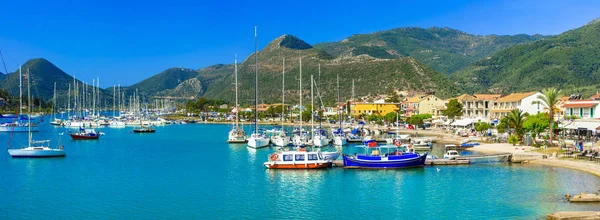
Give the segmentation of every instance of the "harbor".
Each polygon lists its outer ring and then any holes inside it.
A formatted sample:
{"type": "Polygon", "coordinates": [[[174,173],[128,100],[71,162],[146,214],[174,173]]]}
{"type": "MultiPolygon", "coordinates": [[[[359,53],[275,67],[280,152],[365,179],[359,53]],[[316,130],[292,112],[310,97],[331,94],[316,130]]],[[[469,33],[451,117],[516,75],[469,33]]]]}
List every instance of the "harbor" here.
{"type": "MultiPolygon", "coordinates": [[[[397,170],[365,170],[334,168],[319,170],[268,170],[262,165],[277,148],[273,147],[253,149],[241,144],[228,144],[226,135],[231,125],[205,124],[168,125],[156,127],[157,132],[150,135],[133,133],[130,128],[116,128],[106,127],[98,130],[106,134],[97,141],[71,141],[68,136],[56,136],[66,128],[50,126],[46,123],[40,126],[39,138],[51,139],[52,143],[65,145],[66,157],[50,159],[12,159],[5,153],[0,162],[0,184],[6,186],[0,189],[1,201],[6,206],[0,218],[9,219],[14,216],[25,219],[41,217],[62,219],[72,215],[94,218],[134,217],[139,218],[163,217],[192,218],[221,218],[226,211],[230,217],[247,218],[277,218],[281,216],[300,216],[307,211],[317,211],[323,215],[338,215],[349,218],[358,215],[369,215],[375,218],[401,217],[406,212],[412,210],[430,210],[426,212],[415,212],[415,218],[484,218],[495,216],[499,218],[538,217],[557,211],[594,211],[598,205],[588,204],[574,206],[564,201],[564,193],[594,192],[600,181],[596,176],[575,170],[538,165],[530,163],[524,164],[493,163],[450,166],[435,166],[397,170]],[[346,202],[346,209],[353,210],[352,214],[340,214],[330,202],[332,198],[347,200],[368,195],[397,194],[411,200],[397,197],[380,197],[376,203],[346,202]],[[25,211],[26,204],[37,203],[65,204],[55,207],[53,212],[25,211]],[[302,196],[300,205],[290,213],[284,201],[302,196]],[[441,207],[439,201],[430,198],[442,198],[447,202],[463,204],[450,208],[441,207]],[[380,203],[393,204],[392,212],[372,212],[381,208],[380,203]],[[263,207],[251,206],[241,209],[249,201],[274,208],[266,213],[263,207]],[[506,200],[518,200],[524,196],[531,199],[520,204],[518,209],[506,200]],[[462,199],[460,195],[483,195],[469,200],[462,199]],[[189,145],[198,139],[205,140],[201,145],[189,145]],[[505,179],[519,179],[518,187],[512,182],[505,179]],[[487,207],[477,212],[468,211],[478,207],[487,207]],[[302,194],[289,194],[289,189],[294,189],[302,194]]],[[[362,149],[356,145],[343,146],[343,154],[360,153],[362,149]]],[[[434,154],[441,158],[443,145],[434,145],[434,154]]],[[[26,143],[26,135],[15,135],[15,143],[26,143]]]]}

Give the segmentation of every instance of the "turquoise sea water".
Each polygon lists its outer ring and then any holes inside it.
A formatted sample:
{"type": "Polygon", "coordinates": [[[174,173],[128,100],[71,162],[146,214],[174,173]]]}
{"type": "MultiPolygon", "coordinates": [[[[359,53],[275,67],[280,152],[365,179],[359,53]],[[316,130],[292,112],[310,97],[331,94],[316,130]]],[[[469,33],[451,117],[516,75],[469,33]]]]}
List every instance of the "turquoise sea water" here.
{"type": "MultiPolygon", "coordinates": [[[[132,128],[100,129],[107,134],[98,141],[71,141],[67,135],[57,136],[65,129],[50,127],[47,123],[42,125],[41,132],[34,133],[34,139],[50,138],[65,145],[67,157],[46,159],[13,159],[4,151],[0,159],[0,219],[246,219],[408,219],[488,219],[543,218],[550,212],[568,210],[599,210],[599,205],[578,205],[565,202],[562,195],[569,193],[592,192],[600,189],[600,179],[587,173],[560,168],[526,165],[479,165],[439,167],[439,172],[434,167],[400,170],[348,170],[341,168],[322,170],[267,170],[261,165],[275,149],[268,148],[253,150],[242,144],[232,145],[226,143],[229,125],[174,125],[157,128],[155,134],[131,134],[132,128]]],[[[13,143],[25,144],[26,134],[16,134],[13,143]]],[[[345,147],[343,152],[350,153],[358,151],[356,147],[345,147]]],[[[0,141],[7,142],[9,134],[0,134],[0,141]]]]}

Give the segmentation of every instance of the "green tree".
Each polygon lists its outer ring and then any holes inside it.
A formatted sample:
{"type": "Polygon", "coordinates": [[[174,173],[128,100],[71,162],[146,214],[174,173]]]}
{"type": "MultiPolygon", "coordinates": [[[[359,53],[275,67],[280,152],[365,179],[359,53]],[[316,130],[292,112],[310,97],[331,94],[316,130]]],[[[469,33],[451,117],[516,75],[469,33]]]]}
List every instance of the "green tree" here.
{"type": "MultiPolygon", "coordinates": [[[[542,94],[537,96],[538,100],[542,100],[537,102],[537,103],[545,105],[545,108],[548,112],[549,119],[550,135],[550,140],[554,140],[554,113],[560,111],[557,106],[559,101],[564,95],[563,91],[562,90],[558,90],[555,88],[547,88],[543,90],[542,89],[542,94]]],[[[552,141],[550,141],[551,146],[552,145],[552,141]]],[[[536,103],[536,101],[533,102],[536,103]]]]}
{"type": "Polygon", "coordinates": [[[513,144],[514,147],[519,141],[519,137],[516,135],[510,135],[507,141],[509,142],[507,143],[513,144]]]}
{"type": "Polygon", "coordinates": [[[513,129],[515,134],[518,138],[520,140],[522,140],[523,134],[524,133],[523,126],[524,121],[527,120],[528,114],[529,113],[523,113],[523,111],[518,109],[513,109],[506,117],[508,121],[508,126],[513,129]]]}
{"type": "Polygon", "coordinates": [[[413,115],[407,119],[407,121],[408,123],[416,126],[423,127],[424,123],[424,119],[427,119],[427,117],[431,118],[431,115],[427,114],[415,114],[417,115],[413,115]]]}
{"type": "Polygon", "coordinates": [[[378,122],[382,121],[382,117],[380,115],[374,114],[370,114],[372,115],[368,115],[366,119],[368,120],[366,121],[373,122],[378,122]]]}
{"type": "Polygon", "coordinates": [[[498,133],[502,133],[506,132],[507,128],[508,130],[509,128],[508,118],[504,117],[506,118],[502,118],[498,124],[497,123],[496,128],[498,132],[498,133]]]}
{"type": "Polygon", "coordinates": [[[386,122],[395,122],[397,117],[398,117],[399,120],[399,116],[398,112],[389,112],[391,113],[387,113],[384,117],[386,122]]]}
{"type": "Polygon", "coordinates": [[[450,100],[444,113],[448,118],[453,119],[456,117],[459,117],[463,115],[463,107],[462,103],[458,102],[459,101],[455,99],[451,99],[453,100],[450,100]]]}
{"type": "Polygon", "coordinates": [[[489,123],[483,122],[479,122],[475,123],[475,130],[480,133],[484,132],[482,131],[486,131],[492,126],[489,123]]]}
{"type": "Polygon", "coordinates": [[[545,113],[537,113],[539,114],[529,116],[525,121],[523,124],[523,127],[525,130],[533,133],[533,138],[537,137],[538,135],[549,127],[549,120],[550,122],[548,115],[545,113]]]}

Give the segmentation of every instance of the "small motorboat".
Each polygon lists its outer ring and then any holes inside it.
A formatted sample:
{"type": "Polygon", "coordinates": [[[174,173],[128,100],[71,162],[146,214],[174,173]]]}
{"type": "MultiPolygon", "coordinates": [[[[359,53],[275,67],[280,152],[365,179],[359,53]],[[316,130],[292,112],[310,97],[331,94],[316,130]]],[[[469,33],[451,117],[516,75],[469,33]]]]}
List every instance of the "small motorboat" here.
{"type": "Polygon", "coordinates": [[[137,128],[132,131],[135,133],[155,133],[155,129],[147,127],[139,127],[141,128],[137,128]]]}
{"type": "Polygon", "coordinates": [[[444,159],[455,159],[460,156],[459,152],[455,150],[447,150],[444,155],[444,159]]]}
{"type": "Polygon", "coordinates": [[[269,169],[320,169],[330,167],[332,163],[330,159],[325,159],[321,152],[307,152],[304,147],[297,151],[291,151],[274,153],[269,156],[269,161],[264,163],[264,166],[269,169]]]}

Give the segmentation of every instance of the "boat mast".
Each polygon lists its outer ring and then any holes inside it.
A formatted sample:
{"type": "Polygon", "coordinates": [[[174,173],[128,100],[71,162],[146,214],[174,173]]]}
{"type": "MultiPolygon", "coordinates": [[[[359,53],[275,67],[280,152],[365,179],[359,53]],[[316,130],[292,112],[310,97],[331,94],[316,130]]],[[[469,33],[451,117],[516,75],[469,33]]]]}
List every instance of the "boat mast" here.
{"type": "Polygon", "coordinates": [[[339,128],[341,132],[342,129],[342,120],[340,112],[340,98],[339,81],[339,74],[337,74],[336,78],[337,88],[338,102],[336,107],[337,109],[339,124],[339,128]]]}
{"type": "Polygon", "coordinates": [[[236,131],[240,130],[239,129],[239,115],[238,96],[238,85],[237,70],[237,53],[235,56],[234,63],[235,81],[235,102],[236,116],[235,114],[236,120],[236,125],[235,123],[236,131]]]}
{"type": "Polygon", "coordinates": [[[116,99],[115,101],[116,95],[116,85],[114,85],[113,88],[113,118],[115,117],[116,103],[116,99]]]}
{"type": "Polygon", "coordinates": [[[28,94],[28,132],[29,134],[28,147],[31,147],[32,136],[31,129],[31,108],[30,97],[31,99],[30,92],[30,82],[32,78],[28,67],[27,72],[28,72],[27,76],[28,94]]]}
{"type": "Polygon", "coordinates": [[[255,134],[258,135],[258,122],[257,124],[258,116],[258,71],[258,53],[257,49],[258,45],[257,34],[257,26],[255,26],[255,71],[255,115],[255,134]]]}
{"type": "Polygon", "coordinates": [[[92,117],[95,117],[96,95],[96,90],[95,88],[96,84],[95,79],[93,79],[92,86],[92,117]]]}
{"type": "MultiPolygon", "coordinates": [[[[319,83],[317,87],[317,96],[321,102],[322,105],[321,92],[320,94],[321,80],[321,73],[320,62],[318,66],[318,71],[319,83]]],[[[319,129],[322,129],[322,123],[320,118],[319,121],[319,129]]],[[[318,109],[319,113],[321,111],[323,106],[321,105],[318,109]]],[[[321,134],[320,130],[319,132],[319,136],[321,134]]]]}
{"type": "Polygon", "coordinates": [[[68,96],[67,111],[67,119],[71,118],[70,117],[70,104],[71,98],[70,100],[71,96],[71,86],[72,85],[68,84],[68,96]]]}
{"type": "Polygon", "coordinates": [[[302,130],[303,122],[302,115],[303,111],[302,98],[302,64],[302,57],[300,57],[300,78],[299,82],[300,87],[299,91],[300,101],[300,115],[300,135],[302,135],[302,130]]]}
{"type": "Polygon", "coordinates": [[[312,131],[311,136],[314,140],[315,135],[314,134],[314,104],[313,87],[314,82],[313,78],[313,74],[311,74],[311,133],[312,131]]]}
{"type": "Polygon", "coordinates": [[[56,81],[54,84],[53,99],[52,113],[52,117],[54,121],[55,119],[55,114],[54,110],[56,105],[56,81]]]}
{"type": "Polygon", "coordinates": [[[19,117],[22,113],[22,101],[23,103],[22,96],[22,68],[23,67],[19,66],[19,97],[20,95],[19,104],[19,117]]]}
{"type": "Polygon", "coordinates": [[[282,130],[285,134],[284,126],[284,122],[285,106],[285,58],[283,58],[283,63],[282,80],[282,113],[281,117],[282,123],[282,130]]]}

